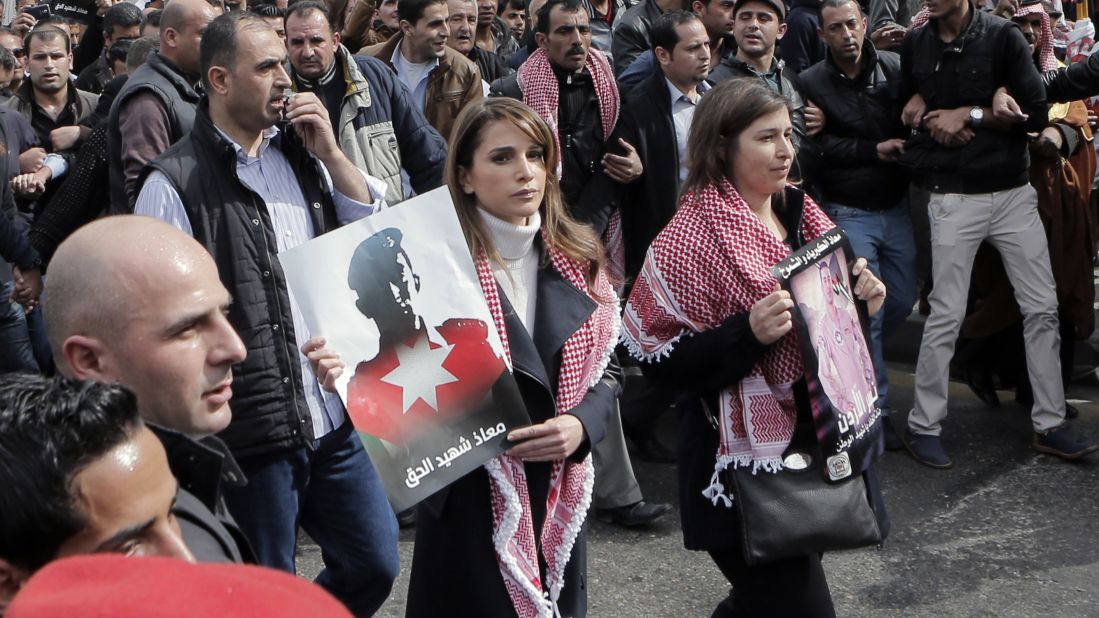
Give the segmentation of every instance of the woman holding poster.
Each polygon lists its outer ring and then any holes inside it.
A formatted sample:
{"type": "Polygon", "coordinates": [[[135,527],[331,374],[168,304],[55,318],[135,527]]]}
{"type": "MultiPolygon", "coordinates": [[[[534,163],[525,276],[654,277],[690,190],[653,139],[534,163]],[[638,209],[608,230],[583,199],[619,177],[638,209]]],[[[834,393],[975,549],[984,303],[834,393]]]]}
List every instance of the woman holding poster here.
{"type": "Polygon", "coordinates": [[[510,432],[511,449],[420,504],[406,616],[517,616],[521,617],[586,616],[584,520],[591,500],[593,474],[589,447],[602,438],[618,389],[618,367],[612,356],[619,332],[617,298],[602,267],[603,250],[593,230],[569,218],[556,181],[558,148],[549,126],[525,105],[510,99],[490,99],[467,106],[456,122],[447,163],[448,185],[487,300],[533,425],[510,432]]]}
{"type": "MultiPolygon", "coordinates": [[[[727,488],[726,470],[747,467],[751,472],[780,474],[799,465],[786,456],[799,416],[809,416],[805,371],[796,337],[792,333],[794,303],[789,292],[780,290],[771,268],[794,250],[835,227],[814,202],[800,190],[786,183],[794,157],[790,111],[786,99],[754,80],[734,80],[716,86],[699,104],[688,142],[689,171],[676,215],[653,243],[627,304],[624,322],[624,342],[656,384],[699,395],[682,405],[679,460],[681,517],[686,548],[707,551],[735,589],[713,615],[833,617],[835,613],[818,553],[750,565],[744,555],[740,520],[727,488]]],[[[854,294],[876,312],[885,300],[885,288],[860,259],[854,264],[854,294]]]]}

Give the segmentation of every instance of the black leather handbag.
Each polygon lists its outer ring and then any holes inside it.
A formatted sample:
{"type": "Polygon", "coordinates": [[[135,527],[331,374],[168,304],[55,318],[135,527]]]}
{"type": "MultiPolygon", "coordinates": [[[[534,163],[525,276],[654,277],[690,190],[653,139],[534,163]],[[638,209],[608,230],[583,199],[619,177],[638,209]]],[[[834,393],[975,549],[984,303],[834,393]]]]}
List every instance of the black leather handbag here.
{"type": "Polygon", "coordinates": [[[729,468],[725,471],[734,495],[733,506],[738,510],[745,561],[749,566],[793,557],[879,545],[884,538],[872,506],[865,474],[855,476],[840,482],[827,482],[823,459],[816,445],[815,431],[811,419],[800,419],[790,446],[784,454],[785,469],[776,473],[762,471],[752,474],[751,467],[729,468]]]}
{"type": "Polygon", "coordinates": [[[823,476],[821,458],[815,456],[806,468],[799,470],[786,469],[777,473],[761,472],[753,475],[750,468],[729,469],[734,495],[734,506],[739,512],[744,556],[747,564],[754,565],[796,556],[877,545],[881,543],[882,536],[877,519],[870,503],[865,475],[855,476],[839,483],[828,483],[823,476]]]}

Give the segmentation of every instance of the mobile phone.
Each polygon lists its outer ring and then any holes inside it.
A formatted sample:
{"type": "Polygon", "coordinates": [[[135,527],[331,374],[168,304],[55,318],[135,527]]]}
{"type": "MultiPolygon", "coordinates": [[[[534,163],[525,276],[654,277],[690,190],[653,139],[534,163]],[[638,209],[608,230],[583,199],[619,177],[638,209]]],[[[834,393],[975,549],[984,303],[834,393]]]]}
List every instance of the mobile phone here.
{"type": "Polygon", "coordinates": [[[22,11],[34,17],[37,21],[41,21],[50,17],[52,13],[50,6],[47,4],[36,4],[24,8],[22,11]]]}

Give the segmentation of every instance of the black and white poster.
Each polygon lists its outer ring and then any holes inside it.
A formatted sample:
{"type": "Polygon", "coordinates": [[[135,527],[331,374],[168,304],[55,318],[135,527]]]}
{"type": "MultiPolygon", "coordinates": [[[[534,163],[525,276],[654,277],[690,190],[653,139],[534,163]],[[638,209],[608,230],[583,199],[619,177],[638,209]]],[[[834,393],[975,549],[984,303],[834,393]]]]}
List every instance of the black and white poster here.
{"type": "Polygon", "coordinates": [[[291,291],[312,334],[326,337],[328,347],[338,351],[348,367],[336,384],[349,415],[385,485],[389,499],[399,511],[409,507],[503,452],[508,446],[506,434],[530,423],[482,291],[448,191],[445,187],[417,197],[329,233],[279,255],[291,291]]]}
{"type": "Polygon", "coordinates": [[[835,228],[803,246],[773,268],[773,273],[784,288],[790,292],[795,304],[794,319],[808,385],[814,422],[830,480],[837,481],[865,471],[882,453],[880,411],[877,406],[878,392],[869,344],[869,321],[865,302],[855,297],[850,274],[854,259],[848,240],[842,230],[835,228]]]}

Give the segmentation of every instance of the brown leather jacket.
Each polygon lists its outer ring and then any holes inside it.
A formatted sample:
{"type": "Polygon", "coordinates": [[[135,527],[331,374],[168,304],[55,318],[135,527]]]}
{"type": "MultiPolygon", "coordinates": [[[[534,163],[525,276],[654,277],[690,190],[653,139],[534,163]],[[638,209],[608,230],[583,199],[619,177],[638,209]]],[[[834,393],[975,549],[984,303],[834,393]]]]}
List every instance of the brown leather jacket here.
{"type": "MultiPolygon", "coordinates": [[[[450,47],[446,47],[444,56],[439,59],[439,64],[430,74],[425,97],[424,113],[429,123],[449,142],[450,134],[455,120],[462,109],[469,103],[483,98],[482,80],[477,65],[450,47]]],[[[391,61],[404,35],[397,34],[384,43],[360,50],[381,60],[396,70],[391,61]]]]}
{"type": "Polygon", "coordinates": [[[342,33],[342,42],[348,50],[353,50],[358,54],[360,49],[385,42],[397,32],[382,24],[378,29],[371,21],[378,2],[374,0],[360,0],[352,10],[342,33]]]}

